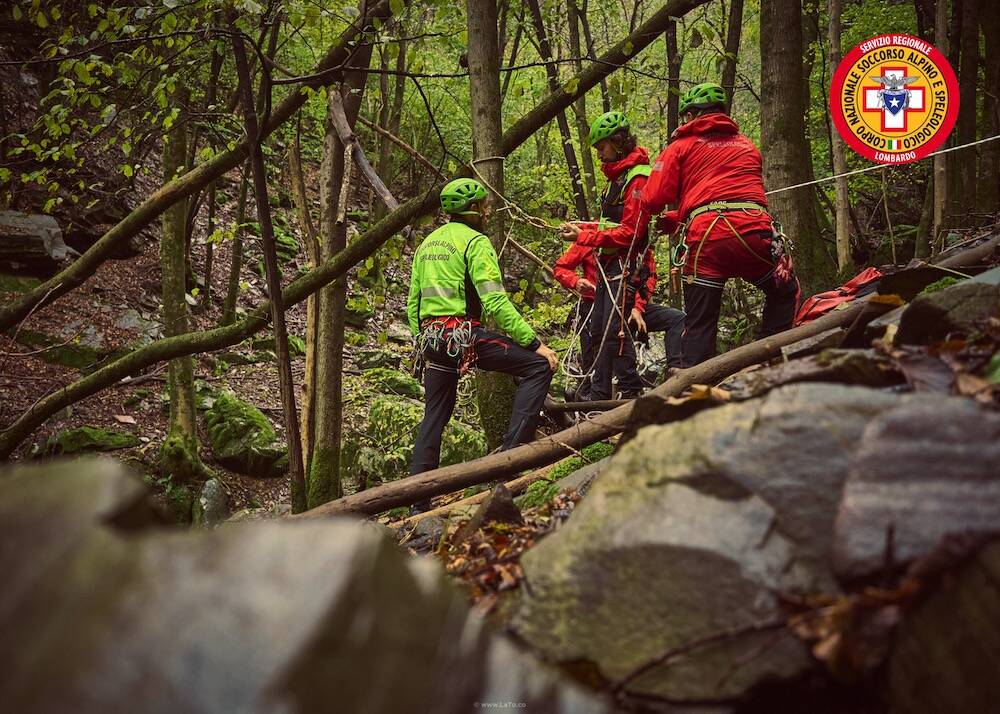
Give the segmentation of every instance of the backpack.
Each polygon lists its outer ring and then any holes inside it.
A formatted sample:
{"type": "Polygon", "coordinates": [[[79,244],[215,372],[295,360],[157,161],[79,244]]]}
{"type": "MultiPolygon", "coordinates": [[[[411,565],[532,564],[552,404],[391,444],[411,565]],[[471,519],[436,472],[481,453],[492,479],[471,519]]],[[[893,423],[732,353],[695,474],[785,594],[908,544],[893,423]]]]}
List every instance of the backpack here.
{"type": "Polygon", "coordinates": [[[808,323],[832,311],[840,305],[876,291],[880,280],[883,274],[875,268],[867,268],[843,285],[837,288],[811,296],[804,301],[796,314],[793,325],[797,326],[808,323]]]}

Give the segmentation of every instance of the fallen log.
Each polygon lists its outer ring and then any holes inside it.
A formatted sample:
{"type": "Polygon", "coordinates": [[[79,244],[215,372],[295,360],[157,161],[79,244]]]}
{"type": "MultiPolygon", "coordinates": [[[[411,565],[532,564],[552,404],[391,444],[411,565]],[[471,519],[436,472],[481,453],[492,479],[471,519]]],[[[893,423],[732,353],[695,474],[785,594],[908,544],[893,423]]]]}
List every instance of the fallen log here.
{"type": "Polygon", "coordinates": [[[313,518],[346,514],[373,515],[391,508],[408,505],[424,499],[505,477],[523,470],[548,465],[589,445],[623,431],[635,404],[650,399],[662,399],[679,395],[695,384],[716,383],[746,367],[780,356],[781,348],[835,327],[849,325],[866,312],[872,320],[892,307],[887,305],[871,304],[865,301],[822,317],[811,323],[750,343],[690,368],[682,370],[641,398],[542,439],[468,462],[448,466],[390,483],[333,501],[291,518],[313,518]]]}
{"type": "MultiPolygon", "coordinates": [[[[441,517],[460,507],[480,504],[489,497],[491,490],[486,490],[469,497],[438,507],[428,511],[410,516],[393,525],[397,527],[407,527],[415,525],[422,520],[432,516],[441,517]]],[[[532,484],[545,478],[551,470],[550,466],[532,472],[524,476],[508,481],[504,484],[513,495],[520,495],[532,484]]]]}
{"type": "Polygon", "coordinates": [[[576,411],[583,412],[608,411],[626,404],[632,403],[633,399],[610,399],[606,400],[567,402],[547,401],[545,405],[545,411],[552,412],[563,412],[576,411]]]}

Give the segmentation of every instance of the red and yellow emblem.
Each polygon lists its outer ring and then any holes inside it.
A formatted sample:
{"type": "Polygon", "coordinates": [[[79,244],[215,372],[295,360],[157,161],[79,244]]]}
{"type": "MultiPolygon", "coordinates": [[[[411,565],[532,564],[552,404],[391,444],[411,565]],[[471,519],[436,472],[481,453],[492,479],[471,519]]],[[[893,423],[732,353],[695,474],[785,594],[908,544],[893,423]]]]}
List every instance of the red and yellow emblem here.
{"type": "Polygon", "coordinates": [[[830,86],[830,105],[834,122],[845,143],[862,156],[878,163],[897,164],[915,161],[934,151],[950,134],[958,114],[959,94],[956,77],[946,58],[932,44],[911,35],[888,34],[871,38],[853,48],[838,65],[830,86]]]}

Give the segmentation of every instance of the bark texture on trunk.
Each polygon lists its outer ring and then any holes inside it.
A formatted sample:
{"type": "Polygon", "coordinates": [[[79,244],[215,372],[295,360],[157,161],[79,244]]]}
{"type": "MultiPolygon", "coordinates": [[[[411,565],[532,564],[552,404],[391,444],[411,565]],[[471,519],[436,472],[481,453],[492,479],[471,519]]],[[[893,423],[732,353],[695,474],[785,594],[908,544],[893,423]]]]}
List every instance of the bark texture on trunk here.
{"type": "MultiPolygon", "coordinates": [[[[806,135],[803,66],[803,40],[801,27],[802,9],[801,0],[771,0],[761,5],[761,136],[765,185],[770,190],[810,181],[814,179],[809,142],[806,135]]],[[[778,193],[768,198],[773,217],[782,223],[786,234],[794,241],[797,270],[805,295],[818,292],[832,280],[832,264],[825,252],[820,236],[813,186],[778,193]]]]}
{"type": "MultiPolygon", "coordinates": [[[[178,483],[193,482],[204,470],[199,457],[195,418],[193,359],[189,356],[181,356],[170,361],[168,368],[169,421],[168,432],[160,451],[162,473],[178,483]]],[[[186,300],[186,211],[183,203],[176,203],[162,214],[162,235],[160,245],[161,291],[163,306],[164,335],[168,337],[183,335],[188,331],[188,306],[186,300]]],[[[163,141],[163,175],[166,182],[184,171],[186,161],[186,121],[177,121],[168,132],[163,141]]]]}

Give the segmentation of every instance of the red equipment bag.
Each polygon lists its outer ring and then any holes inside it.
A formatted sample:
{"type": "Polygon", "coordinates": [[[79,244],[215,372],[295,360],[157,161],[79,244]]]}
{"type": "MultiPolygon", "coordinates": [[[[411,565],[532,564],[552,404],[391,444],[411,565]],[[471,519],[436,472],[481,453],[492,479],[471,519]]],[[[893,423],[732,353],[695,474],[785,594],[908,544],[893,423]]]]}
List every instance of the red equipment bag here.
{"type": "Polygon", "coordinates": [[[868,268],[838,288],[811,296],[804,301],[796,315],[793,324],[797,326],[810,322],[828,313],[840,305],[861,296],[874,292],[878,286],[878,282],[883,274],[875,268],[868,268]]]}

